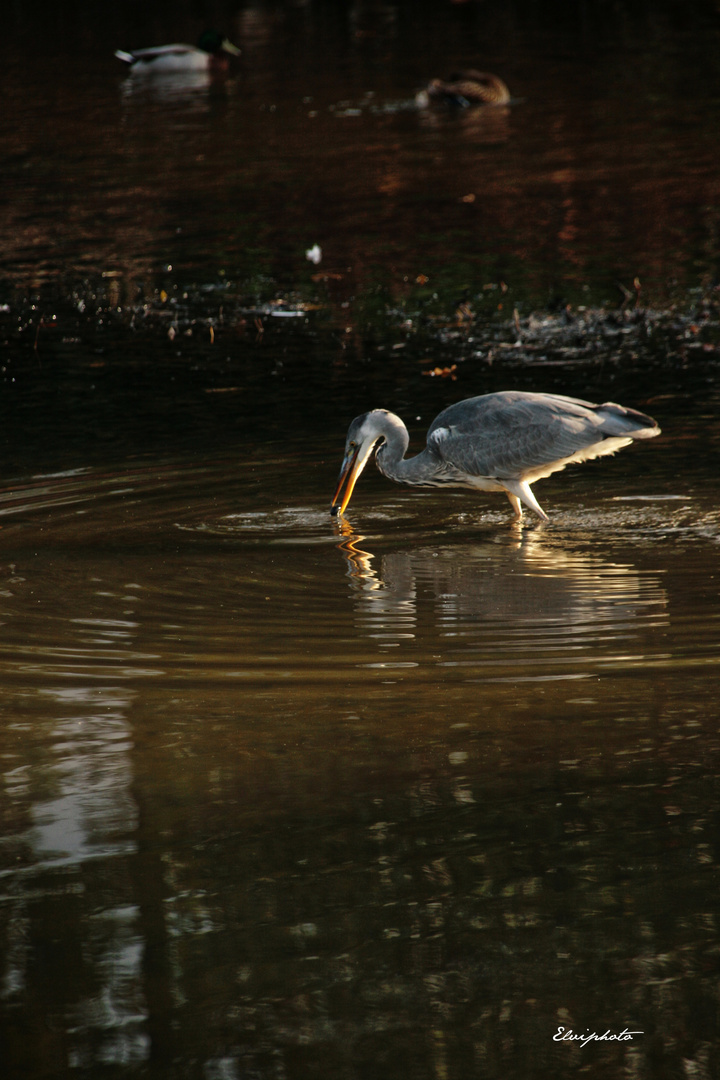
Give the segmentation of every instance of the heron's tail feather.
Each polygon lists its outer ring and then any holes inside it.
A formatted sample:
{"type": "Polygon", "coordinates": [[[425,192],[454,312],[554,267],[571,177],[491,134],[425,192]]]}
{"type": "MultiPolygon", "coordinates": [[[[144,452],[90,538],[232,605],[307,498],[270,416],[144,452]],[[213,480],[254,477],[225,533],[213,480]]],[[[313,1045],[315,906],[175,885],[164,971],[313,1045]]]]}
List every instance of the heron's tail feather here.
{"type": "Polygon", "coordinates": [[[628,436],[634,439],[652,438],[660,434],[660,428],[657,422],[651,417],[639,411],[612,403],[605,403],[596,408],[596,414],[604,420],[601,430],[604,436],[628,436]]]}

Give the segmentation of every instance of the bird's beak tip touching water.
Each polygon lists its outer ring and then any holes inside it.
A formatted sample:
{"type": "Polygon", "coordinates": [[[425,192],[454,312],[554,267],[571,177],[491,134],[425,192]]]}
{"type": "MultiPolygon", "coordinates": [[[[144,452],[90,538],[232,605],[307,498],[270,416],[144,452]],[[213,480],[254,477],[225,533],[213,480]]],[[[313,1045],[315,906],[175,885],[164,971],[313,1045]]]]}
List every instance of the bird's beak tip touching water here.
{"type": "Polygon", "coordinates": [[[356,447],[352,452],[347,454],[342,466],[336,491],[332,500],[330,514],[336,516],[343,513],[350,500],[356,480],[362,470],[362,463],[358,466],[358,457],[359,451],[356,447]],[[347,483],[344,495],[340,501],[341,493],[347,479],[347,483]]]}

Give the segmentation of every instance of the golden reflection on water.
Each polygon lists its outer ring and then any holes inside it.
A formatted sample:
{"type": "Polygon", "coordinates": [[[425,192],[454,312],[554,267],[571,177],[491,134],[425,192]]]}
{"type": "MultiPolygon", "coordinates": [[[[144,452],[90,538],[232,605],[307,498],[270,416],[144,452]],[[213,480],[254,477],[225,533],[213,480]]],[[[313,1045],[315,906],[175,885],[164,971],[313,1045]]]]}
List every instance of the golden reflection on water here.
{"type": "Polygon", "coordinates": [[[543,530],[508,529],[506,535],[472,544],[447,544],[445,538],[430,547],[419,545],[383,554],[378,560],[366,549],[368,538],[354,532],[345,520],[334,526],[342,539],[338,548],[346,559],[360,627],[386,647],[399,647],[399,638],[434,637],[435,661],[440,667],[473,668],[475,677],[486,681],[589,677],[574,670],[578,664],[652,664],[668,659],[668,654],[646,646],[647,635],[668,623],[668,599],[657,574],[640,573],[635,568],[566,549],[543,537],[543,530]],[[514,668],[512,675],[497,675],[504,665],[514,668]],[[427,610],[432,610],[432,620],[428,628],[427,610]]]}

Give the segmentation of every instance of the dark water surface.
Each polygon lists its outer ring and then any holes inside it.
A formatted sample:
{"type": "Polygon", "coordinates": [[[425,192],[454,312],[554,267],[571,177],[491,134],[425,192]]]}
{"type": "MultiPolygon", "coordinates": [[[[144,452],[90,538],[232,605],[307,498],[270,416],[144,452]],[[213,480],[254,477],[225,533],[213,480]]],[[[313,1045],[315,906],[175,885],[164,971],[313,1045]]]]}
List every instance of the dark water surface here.
{"type": "Polygon", "coordinates": [[[720,151],[717,9],[694,5],[554,6],[313,3],[214,7],[210,13],[244,49],[240,65],[221,86],[123,84],[112,49],[198,36],[190,5],[17,8],[3,50],[5,194],[0,217],[0,754],[0,1058],[7,1077],[143,1077],[203,1080],[606,1078],[709,1080],[718,1074],[720,833],[718,412],[720,151]],[[551,521],[513,526],[504,496],[399,489],[368,468],[343,521],[328,515],[348,421],[367,407],[389,406],[406,418],[416,450],[433,416],[453,400],[506,387],[560,392],[642,408],[661,421],[661,438],[539,482],[536,492],[551,521]],[[427,77],[470,64],[497,70],[512,86],[514,105],[490,114],[419,114],[412,96],[427,77]],[[633,1036],[587,1044],[552,1039],[559,1031],[633,1036]]]}
{"type": "Polygon", "coordinates": [[[661,484],[649,499],[635,496],[632,483],[578,503],[558,490],[552,525],[513,530],[495,502],[478,518],[465,499],[378,490],[376,503],[333,529],[324,496],[303,497],[281,456],[242,477],[233,461],[38,478],[3,499],[2,651],[4,790],[3,894],[5,1053],[28,1076],[147,1071],[159,1075],[574,1075],[585,1058],[592,1074],[670,1075],[679,1056],[714,1054],[717,942],[718,592],[716,499],[661,484]],[[551,1041],[558,1027],[644,1031],[630,1045],[577,1048],[551,1041]]]}

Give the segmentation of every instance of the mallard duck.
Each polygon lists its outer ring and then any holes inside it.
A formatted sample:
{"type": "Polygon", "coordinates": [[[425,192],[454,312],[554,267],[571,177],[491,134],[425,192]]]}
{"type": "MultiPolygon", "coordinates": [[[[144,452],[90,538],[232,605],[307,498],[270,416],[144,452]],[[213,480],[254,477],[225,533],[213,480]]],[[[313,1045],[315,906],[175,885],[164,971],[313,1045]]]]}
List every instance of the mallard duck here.
{"type": "Polygon", "coordinates": [[[431,101],[441,101],[464,108],[474,104],[501,105],[509,103],[511,99],[508,87],[498,76],[473,70],[467,70],[453,74],[448,80],[433,79],[428,86],[418,97],[419,104],[427,104],[431,101]]]}
{"type": "Polygon", "coordinates": [[[181,72],[206,71],[214,68],[222,70],[228,63],[227,55],[236,56],[240,55],[240,50],[219,32],[214,30],[207,30],[200,38],[197,45],[175,44],[134,50],[130,52],[116,50],[115,56],[128,65],[133,73],[152,74],[172,74],[181,72]]]}

